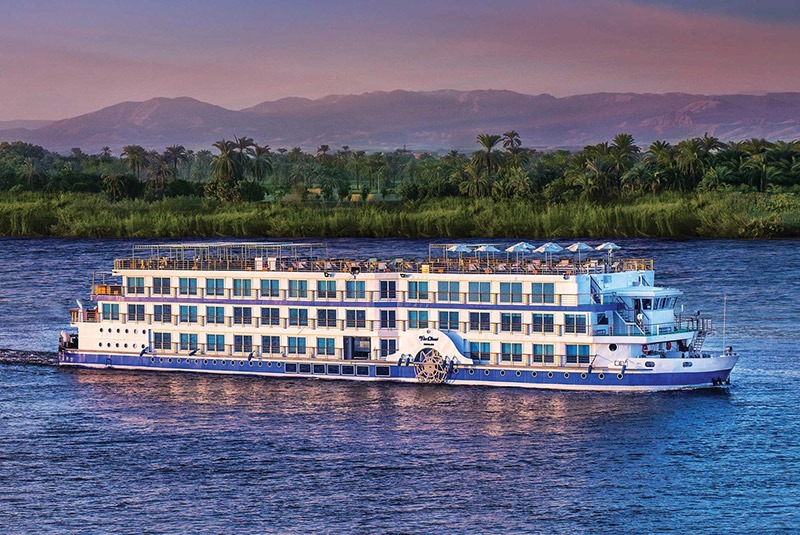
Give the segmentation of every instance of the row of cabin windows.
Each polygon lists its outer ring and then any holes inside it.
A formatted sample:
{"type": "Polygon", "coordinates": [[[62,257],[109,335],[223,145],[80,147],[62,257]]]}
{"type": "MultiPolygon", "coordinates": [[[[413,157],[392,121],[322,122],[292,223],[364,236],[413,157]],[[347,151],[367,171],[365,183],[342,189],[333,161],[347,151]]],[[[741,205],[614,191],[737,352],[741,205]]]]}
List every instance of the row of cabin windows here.
{"type": "MultiPolygon", "coordinates": [[[[587,332],[587,316],[583,314],[564,314],[564,332],[568,334],[583,334],[587,332]]],[[[532,331],[540,333],[550,333],[555,332],[554,314],[533,313],[532,318],[532,331]]],[[[522,332],[522,313],[500,313],[500,330],[506,332],[522,332]]],[[[492,326],[489,312],[469,312],[469,331],[490,331],[492,326]]],[[[438,315],[438,328],[444,330],[459,330],[460,313],[456,311],[440,311],[438,315]]],[[[408,310],[408,328],[429,328],[429,310],[408,310]]],[[[308,309],[302,308],[289,308],[288,326],[309,326],[308,309]]],[[[366,327],[366,310],[345,310],[345,323],[347,327],[366,327]]],[[[317,309],[317,325],[323,327],[335,327],[337,323],[337,309],[317,309]]],[[[233,323],[239,325],[252,325],[252,307],[233,307],[233,323]]],[[[194,305],[179,305],[179,322],[186,323],[198,323],[198,307],[194,305]]],[[[280,325],[280,308],[261,307],[261,325],[280,325]]],[[[206,306],[206,324],[225,324],[224,307],[218,306],[206,306]]],[[[154,305],[153,322],[160,323],[172,322],[172,305],[154,305]]],[[[380,329],[397,329],[397,310],[380,310],[380,329]]],[[[145,321],[144,304],[128,304],[128,321],[145,321]]],[[[119,320],[119,305],[104,303],[102,308],[104,319],[119,320]]]]}
{"type": "MultiPolygon", "coordinates": [[[[586,344],[566,344],[565,360],[567,364],[590,364],[590,346],[586,344]]],[[[504,343],[500,344],[499,362],[524,362],[523,343],[504,343]]],[[[551,364],[555,362],[554,344],[532,344],[530,356],[533,363],[551,364]]],[[[469,342],[469,357],[478,361],[488,361],[491,357],[491,342],[469,342]]],[[[253,335],[232,335],[233,351],[237,353],[249,353],[254,351],[253,335]]],[[[283,350],[280,336],[261,336],[261,354],[280,354],[283,350]]],[[[287,354],[305,355],[307,348],[306,337],[287,336],[285,348],[287,354]]],[[[153,350],[172,350],[172,333],[164,332],[153,332],[153,350]]],[[[316,342],[316,354],[321,355],[336,355],[335,339],[328,337],[317,337],[316,342]]],[[[198,335],[191,333],[180,333],[178,339],[178,349],[184,351],[198,350],[198,335]]],[[[206,337],[206,351],[217,352],[226,350],[225,335],[209,334],[206,337]]],[[[384,357],[397,352],[397,339],[380,339],[380,355],[384,357]]]]}
{"type": "MultiPolygon", "coordinates": [[[[499,287],[499,303],[523,303],[523,282],[500,282],[499,287]]],[[[555,303],[554,283],[531,283],[531,303],[555,303]]],[[[468,282],[467,298],[469,302],[491,302],[491,282],[478,282],[468,282]]],[[[443,302],[460,300],[461,282],[441,281],[437,285],[437,300],[443,302]]],[[[429,300],[429,281],[408,281],[407,300],[429,300]]],[[[347,280],[345,284],[345,299],[364,299],[366,295],[365,281],[347,280]]],[[[232,295],[238,297],[253,297],[252,279],[233,279],[232,295]]],[[[288,296],[296,298],[308,298],[308,280],[288,280],[288,296]]],[[[317,298],[336,298],[337,282],[332,280],[319,280],[317,284],[317,298]]],[[[178,288],[178,295],[198,295],[198,278],[180,277],[178,288]]],[[[280,280],[260,279],[260,296],[265,297],[279,297],[280,280]]],[[[224,278],[207,278],[205,294],[209,296],[225,296],[224,278]]],[[[171,279],[167,277],[153,277],[153,295],[171,295],[171,279]]],[[[397,299],[397,281],[380,281],[380,299],[397,299]]],[[[144,277],[127,277],[127,294],[145,294],[144,277]]]]}

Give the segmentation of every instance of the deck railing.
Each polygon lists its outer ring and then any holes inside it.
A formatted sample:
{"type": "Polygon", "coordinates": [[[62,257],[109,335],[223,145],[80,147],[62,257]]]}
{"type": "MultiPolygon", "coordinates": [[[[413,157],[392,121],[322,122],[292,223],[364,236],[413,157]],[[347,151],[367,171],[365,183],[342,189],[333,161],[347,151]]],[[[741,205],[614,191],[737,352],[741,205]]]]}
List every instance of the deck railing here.
{"type": "Polygon", "coordinates": [[[629,271],[653,270],[653,259],[620,259],[610,263],[602,259],[591,259],[579,263],[573,260],[564,260],[557,262],[544,262],[538,259],[527,261],[519,261],[501,258],[481,258],[443,259],[424,261],[373,261],[294,259],[234,259],[184,260],[168,258],[150,258],[146,259],[115,259],[114,270],[244,271],[303,272],[335,273],[340,272],[352,274],[385,272],[389,273],[519,274],[539,274],[570,275],[582,273],[596,274],[629,271]]]}

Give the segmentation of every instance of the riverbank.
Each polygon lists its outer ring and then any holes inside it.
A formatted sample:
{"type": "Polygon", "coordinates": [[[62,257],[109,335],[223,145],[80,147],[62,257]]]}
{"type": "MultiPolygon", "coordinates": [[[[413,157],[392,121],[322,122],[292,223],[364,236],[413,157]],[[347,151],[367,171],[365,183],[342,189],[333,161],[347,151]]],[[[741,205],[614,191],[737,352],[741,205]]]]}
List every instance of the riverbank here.
{"type": "Polygon", "coordinates": [[[502,201],[449,198],[411,203],[351,203],[331,204],[282,202],[268,203],[245,202],[228,204],[199,197],[178,197],[149,202],[140,199],[111,202],[104,194],[76,193],[18,193],[0,194],[0,236],[102,237],[115,238],[190,237],[402,237],[415,238],[522,237],[526,238],[571,237],[770,238],[800,236],[800,196],[794,193],[753,193],[719,192],[683,195],[672,193],[601,204],[578,202],[563,204],[546,204],[529,201],[502,201]]]}

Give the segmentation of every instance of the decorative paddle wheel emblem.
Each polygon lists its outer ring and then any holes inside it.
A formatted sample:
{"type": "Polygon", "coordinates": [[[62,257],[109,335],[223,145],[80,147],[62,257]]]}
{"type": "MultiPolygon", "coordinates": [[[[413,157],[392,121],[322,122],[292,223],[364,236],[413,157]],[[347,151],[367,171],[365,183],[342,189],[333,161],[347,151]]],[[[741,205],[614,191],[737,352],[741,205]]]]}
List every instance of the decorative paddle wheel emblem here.
{"type": "Polygon", "coordinates": [[[440,384],[445,382],[447,375],[447,368],[444,359],[439,352],[431,348],[427,348],[420,351],[414,359],[415,375],[418,382],[432,384],[440,384]]]}

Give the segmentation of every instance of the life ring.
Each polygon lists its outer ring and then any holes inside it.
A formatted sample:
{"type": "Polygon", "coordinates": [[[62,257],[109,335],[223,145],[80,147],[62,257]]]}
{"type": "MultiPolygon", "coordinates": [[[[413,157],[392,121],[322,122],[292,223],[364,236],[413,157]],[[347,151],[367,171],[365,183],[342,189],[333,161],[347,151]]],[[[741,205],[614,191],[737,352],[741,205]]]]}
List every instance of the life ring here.
{"type": "Polygon", "coordinates": [[[643,346],[642,344],[642,351],[644,352],[648,351],[648,347],[645,343],[643,346]]]}
{"type": "Polygon", "coordinates": [[[672,346],[671,342],[667,341],[669,342],[666,342],[666,346],[665,346],[667,350],[671,350],[672,346]]]}

